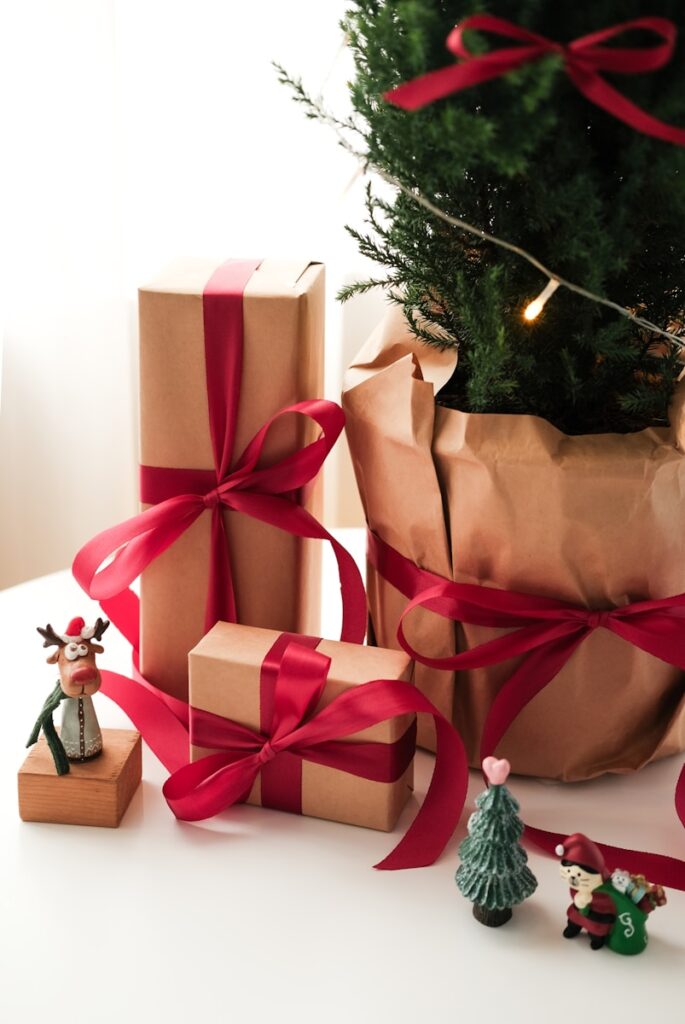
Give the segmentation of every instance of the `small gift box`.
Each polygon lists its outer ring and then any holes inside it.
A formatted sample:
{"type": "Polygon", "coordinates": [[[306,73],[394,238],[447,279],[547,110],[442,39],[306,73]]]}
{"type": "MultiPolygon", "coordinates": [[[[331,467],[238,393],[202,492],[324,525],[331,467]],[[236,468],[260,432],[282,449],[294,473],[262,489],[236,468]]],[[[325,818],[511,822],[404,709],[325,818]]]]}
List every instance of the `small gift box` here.
{"type": "MultiPolygon", "coordinates": [[[[232,751],[243,756],[252,736],[258,741],[280,735],[284,722],[275,722],[277,686],[287,691],[280,696],[302,700],[305,720],[331,705],[335,698],[371,680],[411,680],[412,663],[404,653],[223,623],[217,623],[189,654],[191,760],[195,761],[221,751],[232,751]],[[304,650],[318,652],[320,664],[331,660],[326,674],[305,678],[307,670],[290,668],[290,678],[283,679],[284,654],[289,650],[291,658],[304,650]]],[[[263,753],[259,771],[246,797],[247,802],[386,831],[392,830],[412,791],[415,741],[415,715],[405,714],[379,722],[317,749],[311,744],[303,757],[286,749],[270,760],[263,753]],[[357,753],[375,779],[355,774],[357,753]]]]}

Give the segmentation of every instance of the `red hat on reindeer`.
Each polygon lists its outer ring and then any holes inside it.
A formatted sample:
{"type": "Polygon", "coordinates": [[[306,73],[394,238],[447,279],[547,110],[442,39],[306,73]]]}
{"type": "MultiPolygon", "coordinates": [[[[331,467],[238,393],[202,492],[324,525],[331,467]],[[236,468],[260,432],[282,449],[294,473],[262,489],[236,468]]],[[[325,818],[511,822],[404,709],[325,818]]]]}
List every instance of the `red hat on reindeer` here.
{"type": "Polygon", "coordinates": [[[96,630],[96,626],[87,627],[85,621],[82,617],[73,617],[70,621],[62,637],[66,642],[79,639],[90,640],[94,635],[96,630]]]}

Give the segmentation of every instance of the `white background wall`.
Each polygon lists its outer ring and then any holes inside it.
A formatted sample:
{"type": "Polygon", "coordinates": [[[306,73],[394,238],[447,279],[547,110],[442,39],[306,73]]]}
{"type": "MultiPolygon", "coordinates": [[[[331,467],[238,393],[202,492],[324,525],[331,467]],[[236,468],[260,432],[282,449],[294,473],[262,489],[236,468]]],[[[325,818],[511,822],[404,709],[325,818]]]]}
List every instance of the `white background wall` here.
{"type": "MultiPolygon", "coordinates": [[[[327,104],[345,111],[349,53],[339,54],[344,0],[264,0],[250,4],[229,0],[26,0],[4,7],[0,35],[0,84],[4,99],[1,275],[4,358],[0,412],[0,587],[66,566],[79,546],[92,534],[136,510],[136,287],[168,261],[183,255],[307,256],[328,264],[327,397],[338,398],[342,369],[382,313],[383,296],[368,297],[343,314],[331,298],[341,282],[365,271],[343,224],[362,221],[362,181],[342,196],[356,168],[325,128],[306,119],[274,76],[272,58],[301,75],[316,94],[324,81],[327,104]]],[[[337,472],[328,472],[328,522],[349,522],[360,515],[349,470],[338,456],[337,472]]]]}

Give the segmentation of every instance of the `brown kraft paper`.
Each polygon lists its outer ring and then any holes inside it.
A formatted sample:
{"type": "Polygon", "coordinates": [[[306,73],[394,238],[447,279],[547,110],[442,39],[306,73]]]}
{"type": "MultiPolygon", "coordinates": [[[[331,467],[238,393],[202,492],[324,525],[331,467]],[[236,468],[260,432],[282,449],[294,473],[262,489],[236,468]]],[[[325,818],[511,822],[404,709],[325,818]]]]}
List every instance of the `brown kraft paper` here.
{"type": "MultiPolygon", "coordinates": [[[[218,622],[190,653],[190,705],[240,723],[254,730],[260,730],[260,675],[262,662],[279,634],[275,632],[218,622]]],[[[395,783],[373,782],[336,769],[302,760],[302,814],[387,831],[393,829],[411,793],[413,786],[413,762],[395,783]]],[[[331,658],[328,679],[317,712],[347,689],[377,678],[411,680],[412,663],[404,653],[322,639],[316,649],[331,658]]],[[[399,739],[411,725],[413,715],[404,715],[378,724],[345,738],[342,742],[368,742],[391,743],[399,739]]],[[[260,779],[258,775],[247,802],[261,805],[260,779]]],[[[191,761],[215,751],[191,745],[191,761]]]]}
{"type": "MultiPolygon", "coordinates": [[[[204,287],[220,261],[197,259],[177,263],[139,293],[140,335],[140,444],[142,465],[189,469],[214,469],[206,388],[202,298],[204,287]]],[[[266,420],[287,405],[321,395],[323,380],[324,271],[321,263],[265,260],[250,278],[243,296],[244,344],[241,394],[234,451],[234,462],[266,420]]],[[[204,615],[209,576],[210,513],[201,515],[190,528],[143,572],[141,579],[141,672],[164,692],[187,699],[187,654],[205,633],[204,615]]],[[[244,515],[225,510],[224,524],[228,539],[238,617],[241,622],[284,631],[318,633],[320,544],[296,537],[244,515]]],[[[316,438],[319,429],[302,415],[285,416],[268,432],[263,461],[264,465],[304,446],[316,438]]],[[[319,519],[321,512],[320,481],[304,490],[303,505],[319,519]]]]}
{"type": "MultiPolygon", "coordinates": [[[[664,598],[685,591],[685,533],[681,526],[685,486],[683,388],[678,392],[671,411],[672,426],[633,433],[568,436],[535,416],[466,413],[435,406],[434,395],[453,372],[455,353],[430,350],[410,334],[399,311],[392,311],[364,346],[347,374],[343,398],[350,447],[369,527],[419,566],[455,580],[564,600],[590,608],[607,609],[640,600],[664,598]]],[[[523,710],[498,747],[498,755],[508,757],[515,772],[572,781],[609,772],[626,772],[685,748],[683,673],[600,628],[584,641],[558,676],[523,710]]],[[[479,764],[479,739],[491,700],[519,662],[512,660],[493,667],[451,674],[417,666],[416,683],[454,723],[465,740],[471,765],[479,764]]],[[[435,658],[466,649],[505,632],[482,627],[456,625],[422,610],[409,618],[406,629],[413,647],[435,658]]],[[[369,568],[370,609],[377,643],[395,648],[398,618],[407,600],[369,568]]]]}

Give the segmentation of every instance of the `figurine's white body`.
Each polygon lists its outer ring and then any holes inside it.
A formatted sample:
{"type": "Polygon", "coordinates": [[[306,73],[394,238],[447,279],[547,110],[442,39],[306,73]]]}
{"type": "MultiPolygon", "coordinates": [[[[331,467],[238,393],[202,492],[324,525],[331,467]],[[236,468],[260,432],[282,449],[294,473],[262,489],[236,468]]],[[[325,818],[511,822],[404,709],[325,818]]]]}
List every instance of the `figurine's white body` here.
{"type": "Polygon", "coordinates": [[[102,736],[94,708],[91,696],[86,693],[77,697],[70,697],[62,702],[62,724],[60,737],[68,758],[72,760],[87,759],[98,755],[102,750],[102,736]]]}

